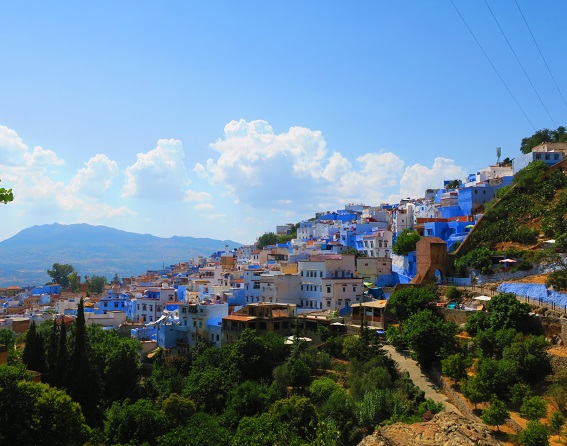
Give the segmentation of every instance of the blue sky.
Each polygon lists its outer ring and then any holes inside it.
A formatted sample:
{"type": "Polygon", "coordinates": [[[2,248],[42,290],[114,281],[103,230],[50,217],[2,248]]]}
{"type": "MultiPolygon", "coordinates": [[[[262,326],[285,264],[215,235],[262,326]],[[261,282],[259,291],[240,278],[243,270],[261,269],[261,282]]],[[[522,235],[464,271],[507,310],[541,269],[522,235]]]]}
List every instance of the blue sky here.
{"type": "Polygon", "coordinates": [[[249,243],[278,224],[303,220],[320,211],[342,208],[352,202],[374,205],[408,196],[419,197],[427,187],[441,187],[443,179],[459,178],[496,161],[496,147],[502,147],[502,158],[519,155],[520,140],[539,129],[565,125],[566,108],[518,10],[518,3],[563,95],[567,97],[564,20],[567,15],[567,2],[513,0],[487,1],[544,104],[537,97],[484,1],[452,0],[515,98],[509,94],[449,0],[437,1],[185,2],[181,1],[5,2],[0,17],[0,39],[3,43],[0,76],[0,186],[14,188],[15,202],[1,208],[0,241],[34,224],[83,222],[168,237],[173,235],[220,238],[249,243]]]}

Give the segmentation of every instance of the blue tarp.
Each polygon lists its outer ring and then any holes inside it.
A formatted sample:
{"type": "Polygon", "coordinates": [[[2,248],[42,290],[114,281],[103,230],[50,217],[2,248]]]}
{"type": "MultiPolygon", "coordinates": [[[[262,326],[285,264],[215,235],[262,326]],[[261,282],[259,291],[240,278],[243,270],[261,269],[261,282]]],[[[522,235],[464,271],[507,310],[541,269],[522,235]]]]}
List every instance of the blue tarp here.
{"type": "Polygon", "coordinates": [[[554,303],[560,306],[567,306],[567,294],[556,292],[558,291],[548,290],[544,284],[514,283],[503,283],[496,288],[500,292],[511,292],[517,295],[528,297],[531,299],[541,299],[543,303],[549,304],[554,303]]]}

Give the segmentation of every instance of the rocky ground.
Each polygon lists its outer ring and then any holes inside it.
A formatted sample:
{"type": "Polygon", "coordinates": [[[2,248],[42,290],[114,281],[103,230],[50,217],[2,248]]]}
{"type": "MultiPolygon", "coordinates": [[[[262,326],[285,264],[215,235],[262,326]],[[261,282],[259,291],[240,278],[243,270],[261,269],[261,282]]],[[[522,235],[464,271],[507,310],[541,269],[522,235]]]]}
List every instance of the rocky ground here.
{"type": "Polygon", "coordinates": [[[490,429],[483,424],[471,421],[464,417],[453,412],[444,411],[434,416],[431,421],[412,424],[396,423],[392,425],[379,428],[375,433],[363,439],[358,446],[404,446],[409,445],[432,446],[484,446],[503,445],[493,435],[490,429]]]}

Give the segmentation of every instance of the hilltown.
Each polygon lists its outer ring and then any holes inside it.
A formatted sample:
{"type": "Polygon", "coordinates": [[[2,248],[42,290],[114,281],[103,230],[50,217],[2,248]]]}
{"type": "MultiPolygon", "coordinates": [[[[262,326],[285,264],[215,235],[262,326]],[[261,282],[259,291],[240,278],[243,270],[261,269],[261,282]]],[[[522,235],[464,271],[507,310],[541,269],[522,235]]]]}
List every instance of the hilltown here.
{"type": "MultiPolygon", "coordinates": [[[[150,356],[160,347],[174,353],[186,353],[202,339],[217,347],[237,341],[241,332],[248,328],[261,332],[271,331],[287,337],[292,334],[292,322],[298,321],[306,332],[316,336],[319,324],[342,333],[358,325],[362,315],[379,334],[384,330],[387,317],[387,299],[392,288],[399,284],[437,282],[470,285],[480,280],[474,273],[464,279],[446,276],[444,266],[447,254],[463,243],[481,216],[479,210],[494,197],[499,189],[510,184],[515,173],[533,161],[540,160],[550,166],[566,159],[567,143],[546,143],[535,147],[530,153],[519,156],[510,163],[488,166],[460,181],[446,180],[443,188],[426,190],[423,199],[403,199],[398,204],[373,206],[350,204],[341,210],[317,213],[313,218],[295,225],[287,224],[276,227],[275,235],[297,234],[290,242],[263,246],[247,245],[214,253],[208,259],[202,257],[110,283],[102,295],[89,295],[87,285],[82,283],[79,293],[65,292],[57,283],[34,288],[8,287],[0,290],[0,326],[21,334],[27,330],[32,320],[38,323],[58,317],[69,324],[76,315],[79,302],[83,297],[86,323],[116,329],[142,342],[142,356],[150,356]],[[392,249],[403,230],[415,230],[421,237],[416,250],[397,256],[392,249]]],[[[483,306],[481,302],[465,308],[472,311],[483,306]]]]}

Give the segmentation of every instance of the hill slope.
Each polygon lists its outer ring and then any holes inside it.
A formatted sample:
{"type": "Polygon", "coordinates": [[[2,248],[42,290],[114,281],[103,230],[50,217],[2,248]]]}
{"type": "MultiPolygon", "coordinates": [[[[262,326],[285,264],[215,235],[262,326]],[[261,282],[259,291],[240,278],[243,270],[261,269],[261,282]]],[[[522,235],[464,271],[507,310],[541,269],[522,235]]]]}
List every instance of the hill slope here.
{"type": "Polygon", "coordinates": [[[242,245],[230,240],[217,240],[206,238],[180,237],[162,238],[146,234],[131,233],[104,226],[94,226],[86,224],[75,224],[71,225],[52,224],[31,227],[0,243],[0,286],[13,285],[44,284],[50,279],[46,272],[55,262],[72,264],[81,276],[94,274],[106,276],[110,278],[117,272],[120,276],[128,276],[142,273],[148,269],[158,269],[165,265],[186,261],[200,255],[207,256],[216,251],[223,250],[227,244],[231,250],[242,245]]]}

